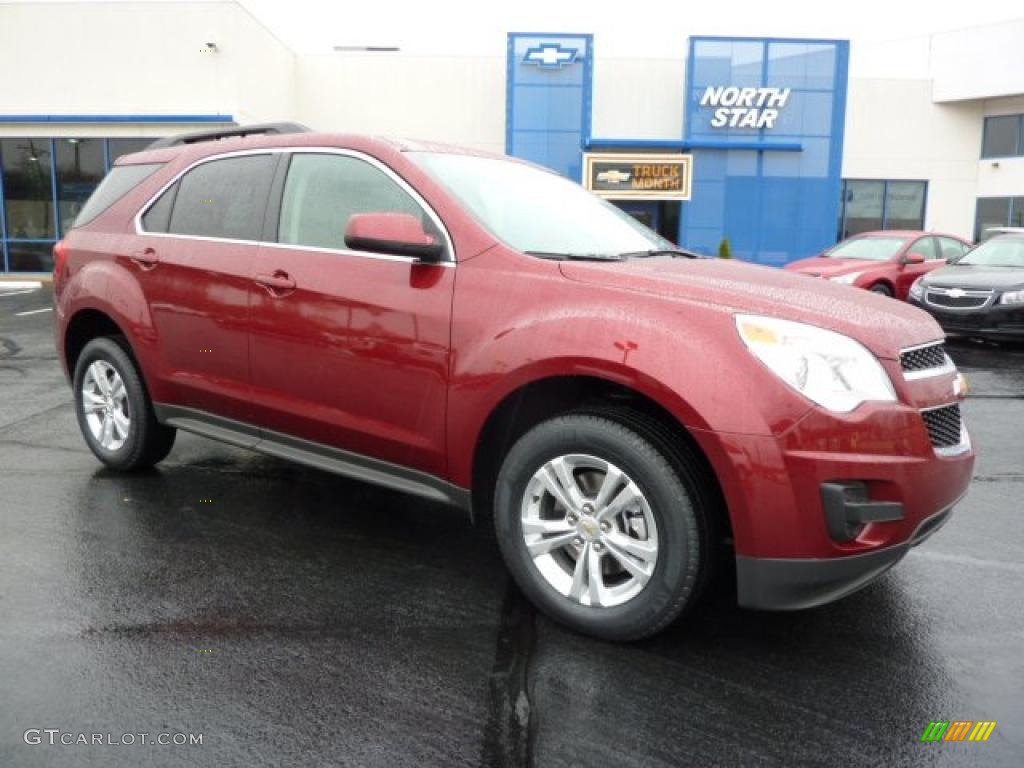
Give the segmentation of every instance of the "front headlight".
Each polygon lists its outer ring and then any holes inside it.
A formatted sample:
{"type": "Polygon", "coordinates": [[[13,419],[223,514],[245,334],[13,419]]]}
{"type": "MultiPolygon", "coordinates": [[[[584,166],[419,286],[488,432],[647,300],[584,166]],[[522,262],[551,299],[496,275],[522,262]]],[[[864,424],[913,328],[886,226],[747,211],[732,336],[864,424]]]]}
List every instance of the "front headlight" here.
{"type": "Polygon", "coordinates": [[[1003,293],[1000,299],[1000,304],[1024,304],[1024,290],[1019,290],[1003,293]]]}
{"type": "Polygon", "coordinates": [[[774,373],[796,391],[824,408],[837,413],[849,413],[866,401],[895,402],[896,396],[889,377],[876,357],[860,343],[844,335],[802,323],[761,316],[736,315],[736,323],[739,334],[749,350],[774,373]]]}
{"type": "Polygon", "coordinates": [[[829,278],[830,281],[840,284],[847,285],[852,285],[855,281],[855,280],[861,276],[862,272],[855,272],[835,277],[829,278]]]}
{"type": "Polygon", "coordinates": [[[909,290],[909,297],[915,299],[921,299],[924,293],[923,278],[917,278],[911,286],[909,290]]]}

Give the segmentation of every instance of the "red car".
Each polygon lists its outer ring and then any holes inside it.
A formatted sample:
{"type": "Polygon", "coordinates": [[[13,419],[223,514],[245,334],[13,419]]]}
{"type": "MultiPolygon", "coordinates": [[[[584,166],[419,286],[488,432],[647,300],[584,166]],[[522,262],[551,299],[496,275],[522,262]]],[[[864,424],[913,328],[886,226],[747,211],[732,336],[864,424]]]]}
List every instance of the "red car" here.
{"type": "Polygon", "coordinates": [[[931,232],[892,230],[863,233],[842,241],[820,255],[787,264],[785,269],[807,275],[825,278],[840,284],[852,285],[905,301],[912,283],[924,274],[962,256],[972,246],[968,242],[955,236],[931,232]]]}
{"type": "Polygon", "coordinates": [[[153,466],[169,454],[179,429],[493,516],[501,551],[519,586],[542,610],[571,627],[603,638],[633,639],[658,631],[691,605],[718,568],[736,569],[740,605],[771,610],[821,605],[865,586],[943,524],[968,487],[975,455],[960,413],[961,384],[934,319],[916,308],[763,267],[691,257],[573,182],[527,163],[465,149],[354,136],[277,132],[273,127],[170,139],[119,160],[55,252],[56,345],[72,386],[84,440],[104,465],[124,471],[153,466]]]}

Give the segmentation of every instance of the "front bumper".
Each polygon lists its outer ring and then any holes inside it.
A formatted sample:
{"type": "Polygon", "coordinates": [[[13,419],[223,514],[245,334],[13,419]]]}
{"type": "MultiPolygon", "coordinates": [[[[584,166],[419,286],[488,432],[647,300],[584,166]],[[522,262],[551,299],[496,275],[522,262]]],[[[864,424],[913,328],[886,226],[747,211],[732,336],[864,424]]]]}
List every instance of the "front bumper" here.
{"type": "Polygon", "coordinates": [[[901,560],[912,547],[920,543],[945,524],[953,513],[951,507],[928,518],[920,524],[912,537],[905,542],[884,548],[840,558],[810,559],[764,558],[737,556],[737,591],[738,603],[741,607],[766,610],[798,610],[822,605],[844,597],[868,585],[901,560]]]}
{"type": "Polygon", "coordinates": [[[944,309],[926,303],[918,299],[910,299],[909,303],[930,313],[947,333],[997,340],[1024,340],[1024,306],[993,304],[977,309],[944,309]]]}

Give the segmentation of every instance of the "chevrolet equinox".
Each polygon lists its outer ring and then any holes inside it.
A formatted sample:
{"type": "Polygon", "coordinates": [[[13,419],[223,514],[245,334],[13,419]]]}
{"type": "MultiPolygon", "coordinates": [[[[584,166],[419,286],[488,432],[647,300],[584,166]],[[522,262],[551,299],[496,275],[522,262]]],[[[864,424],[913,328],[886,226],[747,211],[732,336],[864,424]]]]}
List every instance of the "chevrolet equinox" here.
{"type": "Polygon", "coordinates": [[[474,511],[492,513],[500,549],[514,580],[538,607],[560,622],[594,636],[623,641],[656,633],[694,603],[717,569],[733,569],[741,607],[795,610],[827,603],[865,586],[943,524],[968,487],[975,455],[961,416],[962,380],[944,349],[944,333],[928,313],[869,293],[777,270],[724,260],[694,258],[571,181],[523,161],[437,144],[310,132],[300,126],[277,124],[171,137],[118,160],[55,251],[55,336],[86,443],[104,465],[123,472],[150,467],[168,456],[179,429],[474,511]]]}

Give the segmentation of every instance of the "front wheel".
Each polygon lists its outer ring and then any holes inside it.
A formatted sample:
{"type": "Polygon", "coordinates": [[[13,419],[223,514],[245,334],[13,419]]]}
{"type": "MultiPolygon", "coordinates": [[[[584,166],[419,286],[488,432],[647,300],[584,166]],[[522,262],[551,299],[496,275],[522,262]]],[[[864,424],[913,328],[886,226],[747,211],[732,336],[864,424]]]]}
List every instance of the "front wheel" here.
{"type": "Polygon", "coordinates": [[[644,435],[617,422],[599,415],[571,414],[540,424],[521,438],[509,452],[499,474],[495,498],[495,523],[502,554],[516,582],[536,606],[554,619],[578,631],[608,640],[634,640],[654,633],[668,625],[693,600],[707,553],[702,551],[701,521],[695,505],[699,496],[687,473],[681,473],[644,435]]]}
{"type": "Polygon", "coordinates": [[[871,292],[885,296],[891,298],[893,297],[893,292],[886,284],[882,283],[877,283],[870,288],[871,292]]]}
{"type": "Polygon", "coordinates": [[[76,412],[81,431],[92,452],[108,467],[119,470],[133,470],[151,467],[166,457],[174,444],[176,431],[157,422],[150,400],[137,366],[122,344],[112,338],[98,338],[89,342],[82,351],[76,363],[73,384],[76,412]]]}

